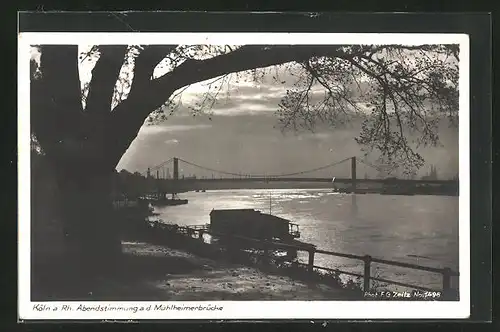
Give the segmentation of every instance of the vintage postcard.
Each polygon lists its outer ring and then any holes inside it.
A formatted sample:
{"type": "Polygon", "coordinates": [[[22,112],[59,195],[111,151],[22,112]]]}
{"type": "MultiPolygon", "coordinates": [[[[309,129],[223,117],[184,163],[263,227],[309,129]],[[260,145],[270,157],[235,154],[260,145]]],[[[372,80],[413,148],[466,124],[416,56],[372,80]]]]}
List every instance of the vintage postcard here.
{"type": "Polygon", "coordinates": [[[19,316],[20,320],[103,319],[123,320],[158,319],[327,319],[466,318],[470,315],[469,152],[469,39],[465,34],[211,33],[19,33],[19,316]]]}

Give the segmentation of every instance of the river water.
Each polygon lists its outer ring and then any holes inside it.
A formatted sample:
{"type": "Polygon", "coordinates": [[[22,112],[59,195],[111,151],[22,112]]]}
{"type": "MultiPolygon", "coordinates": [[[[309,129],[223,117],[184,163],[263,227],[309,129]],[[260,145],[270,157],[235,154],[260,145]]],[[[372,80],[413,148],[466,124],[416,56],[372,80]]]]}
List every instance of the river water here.
{"type": "MultiPolygon", "coordinates": [[[[315,244],[319,249],[361,255],[367,254],[374,257],[435,267],[449,267],[458,271],[458,222],[459,218],[458,197],[440,196],[399,196],[372,194],[361,195],[341,194],[322,189],[281,189],[277,190],[261,189],[219,190],[203,192],[187,192],[180,197],[189,199],[189,204],[185,205],[160,208],[155,209],[163,221],[183,225],[202,225],[210,222],[209,214],[212,209],[237,208],[253,208],[285,218],[299,225],[301,234],[300,241],[315,244]]],[[[437,289],[441,288],[442,280],[439,274],[378,264],[372,264],[372,275],[393,280],[437,289]]],[[[315,258],[315,265],[323,266],[363,274],[363,265],[361,261],[317,254],[315,258]]],[[[299,259],[307,263],[307,256],[299,254],[299,259]]],[[[386,288],[404,290],[400,287],[389,286],[386,288]]],[[[451,280],[454,287],[458,284],[458,280],[451,280]]]]}

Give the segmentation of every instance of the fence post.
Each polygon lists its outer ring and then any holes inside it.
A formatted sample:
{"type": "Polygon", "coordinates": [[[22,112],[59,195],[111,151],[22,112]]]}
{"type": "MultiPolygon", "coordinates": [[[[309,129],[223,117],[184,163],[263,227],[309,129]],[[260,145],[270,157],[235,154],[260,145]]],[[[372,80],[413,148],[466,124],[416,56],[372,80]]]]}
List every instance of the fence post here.
{"type": "Polygon", "coordinates": [[[368,291],[370,290],[371,267],[371,256],[367,255],[365,255],[363,259],[364,263],[364,280],[363,291],[367,292],[368,291]]]}
{"type": "Polygon", "coordinates": [[[296,258],[297,258],[297,249],[293,248],[294,249],[290,248],[287,251],[287,253],[286,258],[290,260],[292,260],[296,258]]]}
{"type": "Polygon", "coordinates": [[[443,277],[442,284],[443,298],[447,300],[450,295],[451,285],[451,269],[449,268],[444,268],[442,274],[442,279],[443,277]]]}
{"type": "Polygon", "coordinates": [[[315,251],[314,249],[309,249],[308,269],[308,272],[313,272],[314,261],[315,251]]]}
{"type": "Polygon", "coordinates": [[[269,254],[269,248],[268,244],[265,240],[262,242],[263,246],[263,262],[265,265],[269,264],[270,259],[269,254]]]}

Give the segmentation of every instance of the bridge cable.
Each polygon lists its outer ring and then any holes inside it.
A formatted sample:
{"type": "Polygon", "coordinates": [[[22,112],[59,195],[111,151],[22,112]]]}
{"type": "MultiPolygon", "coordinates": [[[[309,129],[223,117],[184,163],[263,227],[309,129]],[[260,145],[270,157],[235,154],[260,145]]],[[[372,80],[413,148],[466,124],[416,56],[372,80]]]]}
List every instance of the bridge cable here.
{"type": "MultiPolygon", "coordinates": [[[[170,158],[169,160],[162,162],[162,163],[148,169],[151,171],[154,171],[159,169],[167,164],[173,160],[173,158],[170,158]]],[[[147,173],[147,170],[146,171],[147,173]]]]}
{"type": "Polygon", "coordinates": [[[228,172],[214,169],[198,165],[185,160],[179,158],[179,161],[181,161],[189,165],[200,168],[201,169],[214,172],[221,174],[231,175],[236,176],[250,176],[251,178],[251,175],[238,173],[228,172]]]}
{"type": "Polygon", "coordinates": [[[384,168],[380,166],[376,166],[365,161],[358,159],[357,160],[358,162],[370,167],[378,171],[382,171],[383,169],[384,168]]]}
{"type": "Polygon", "coordinates": [[[342,163],[352,158],[350,157],[339,161],[320,167],[303,171],[296,172],[292,173],[280,174],[261,175],[243,174],[237,173],[218,170],[202,166],[179,158],[179,160],[189,165],[203,169],[221,174],[245,177],[262,178],[275,178],[289,176],[304,174],[309,173],[316,171],[325,169],[342,163]]]}

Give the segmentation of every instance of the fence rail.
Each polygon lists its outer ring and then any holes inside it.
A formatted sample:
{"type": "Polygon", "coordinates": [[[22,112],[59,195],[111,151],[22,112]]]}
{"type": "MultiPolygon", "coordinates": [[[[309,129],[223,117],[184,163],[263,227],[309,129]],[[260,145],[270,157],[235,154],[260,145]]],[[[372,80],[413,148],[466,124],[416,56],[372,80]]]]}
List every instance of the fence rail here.
{"type": "Polygon", "coordinates": [[[268,255],[268,250],[273,249],[285,249],[304,252],[308,252],[308,263],[302,263],[298,262],[298,264],[306,267],[311,273],[315,269],[333,272],[363,278],[363,290],[368,291],[371,289],[370,284],[372,280],[423,291],[436,292],[442,291],[445,296],[449,294],[454,290],[451,287],[451,277],[459,276],[459,273],[448,268],[438,268],[383,259],[377,258],[367,255],[359,255],[329,251],[318,249],[313,245],[303,246],[269,240],[258,239],[235,235],[211,231],[207,225],[183,226],[171,225],[178,229],[181,233],[192,236],[196,233],[201,241],[204,241],[203,234],[207,234],[223,238],[225,237],[233,239],[263,244],[264,249],[264,255],[268,255]],[[438,290],[422,286],[409,284],[388,279],[371,276],[371,263],[383,264],[440,274],[442,275],[442,289],[438,290]],[[352,259],[363,261],[364,265],[363,274],[361,274],[320,266],[314,265],[315,254],[321,254],[352,259]]]}

